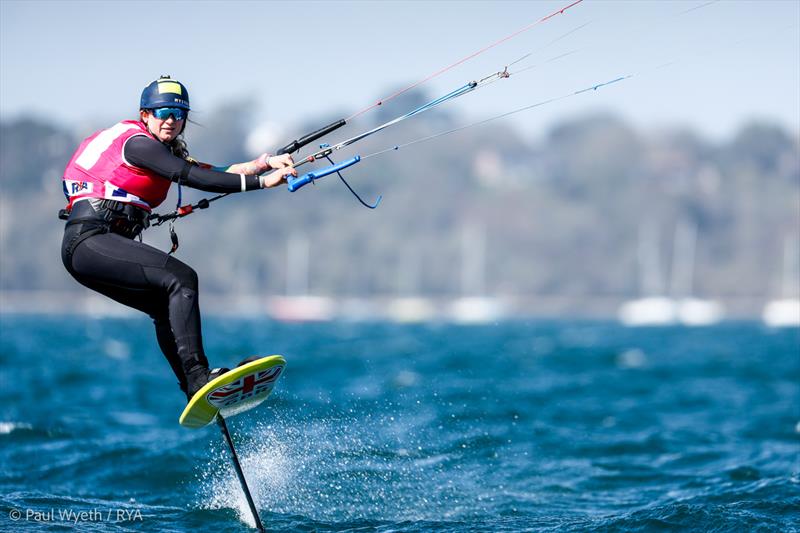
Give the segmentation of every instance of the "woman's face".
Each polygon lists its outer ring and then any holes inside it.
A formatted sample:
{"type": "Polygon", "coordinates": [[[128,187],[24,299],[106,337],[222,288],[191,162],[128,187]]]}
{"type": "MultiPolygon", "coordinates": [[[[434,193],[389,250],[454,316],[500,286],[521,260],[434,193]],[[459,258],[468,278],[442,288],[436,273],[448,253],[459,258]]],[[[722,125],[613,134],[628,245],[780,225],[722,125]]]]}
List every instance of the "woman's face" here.
{"type": "Polygon", "coordinates": [[[179,135],[183,128],[185,119],[176,120],[172,114],[166,119],[162,120],[153,115],[150,110],[140,110],[141,120],[145,123],[152,134],[161,141],[165,143],[169,143],[179,135]]]}

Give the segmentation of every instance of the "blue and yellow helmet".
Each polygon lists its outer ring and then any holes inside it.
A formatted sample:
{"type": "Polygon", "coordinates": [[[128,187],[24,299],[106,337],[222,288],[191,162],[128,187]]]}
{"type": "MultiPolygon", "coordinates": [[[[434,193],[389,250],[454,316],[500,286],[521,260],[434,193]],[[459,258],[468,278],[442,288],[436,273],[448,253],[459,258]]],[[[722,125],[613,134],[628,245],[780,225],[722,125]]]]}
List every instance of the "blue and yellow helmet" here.
{"type": "Polygon", "coordinates": [[[167,75],[162,75],[160,78],[150,83],[142,92],[140,102],[140,109],[153,109],[161,107],[178,107],[186,110],[190,110],[188,91],[184,85],[177,80],[173,80],[167,75]]]}

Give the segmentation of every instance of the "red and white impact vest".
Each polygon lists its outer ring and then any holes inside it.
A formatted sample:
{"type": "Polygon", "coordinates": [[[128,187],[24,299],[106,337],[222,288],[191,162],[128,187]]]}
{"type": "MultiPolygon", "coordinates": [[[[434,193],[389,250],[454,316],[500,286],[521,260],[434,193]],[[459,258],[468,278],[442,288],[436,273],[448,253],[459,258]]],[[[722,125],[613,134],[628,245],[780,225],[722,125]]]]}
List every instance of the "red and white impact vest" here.
{"type": "Polygon", "coordinates": [[[171,181],[149,170],[133,166],[126,161],[124,155],[125,143],[131,138],[138,135],[144,135],[155,139],[149,132],[143,122],[132,120],[119,122],[110,128],[97,132],[83,141],[66,167],[63,178],[64,192],[69,203],[67,209],[71,209],[75,201],[86,198],[110,199],[133,204],[149,211],[163,202],[167,195],[171,181]]]}

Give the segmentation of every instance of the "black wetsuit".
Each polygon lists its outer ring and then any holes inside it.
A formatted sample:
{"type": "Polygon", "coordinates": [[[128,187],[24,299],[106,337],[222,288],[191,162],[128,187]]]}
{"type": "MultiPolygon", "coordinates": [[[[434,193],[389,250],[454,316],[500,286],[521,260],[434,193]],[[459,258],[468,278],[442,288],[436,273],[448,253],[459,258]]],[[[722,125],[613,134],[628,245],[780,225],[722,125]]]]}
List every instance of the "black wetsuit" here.
{"type": "MultiPolygon", "coordinates": [[[[81,284],[114,300],[148,314],[154,321],[158,343],[178,379],[182,390],[187,391],[187,373],[209,366],[202,346],[197,274],[191,267],[162,251],[134,239],[146,225],[146,212],[129,204],[99,199],[75,201],[68,219],[62,244],[62,260],[69,273],[81,284]]],[[[242,187],[242,176],[192,165],[171,153],[166,145],[145,136],[134,136],[125,144],[124,159],[134,166],[148,169],[172,181],[178,181],[187,186],[211,192],[240,192],[242,187]]],[[[247,175],[245,179],[246,190],[259,189],[258,175],[247,175]]]]}

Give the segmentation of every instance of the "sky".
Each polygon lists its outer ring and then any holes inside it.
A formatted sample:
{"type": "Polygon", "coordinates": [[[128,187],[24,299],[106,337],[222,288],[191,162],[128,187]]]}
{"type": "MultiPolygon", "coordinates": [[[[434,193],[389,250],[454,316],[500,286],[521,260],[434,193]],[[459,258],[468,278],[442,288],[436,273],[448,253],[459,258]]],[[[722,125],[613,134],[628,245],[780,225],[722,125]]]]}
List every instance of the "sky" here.
{"type": "MultiPolygon", "coordinates": [[[[0,0],[0,114],[4,120],[28,115],[74,126],[135,117],[141,88],[161,74],[170,74],[188,86],[195,120],[230,101],[249,99],[253,102],[253,127],[269,122],[295,136],[297,125],[354,113],[401,87],[419,80],[569,4],[572,0],[525,2],[433,2],[297,2],[219,1],[179,2],[21,1],[0,0]]],[[[714,140],[728,139],[748,120],[770,121],[800,134],[800,1],[637,1],[585,0],[562,13],[527,30],[420,86],[433,98],[495,71],[530,53],[509,70],[533,67],[445,105],[465,124],[627,75],[633,77],[619,83],[504,118],[532,138],[543,136],[554,123],[590,112],[613,112],[640,129],[691,128],[714,140]]]]}

